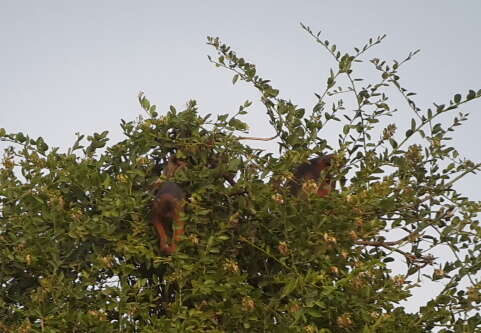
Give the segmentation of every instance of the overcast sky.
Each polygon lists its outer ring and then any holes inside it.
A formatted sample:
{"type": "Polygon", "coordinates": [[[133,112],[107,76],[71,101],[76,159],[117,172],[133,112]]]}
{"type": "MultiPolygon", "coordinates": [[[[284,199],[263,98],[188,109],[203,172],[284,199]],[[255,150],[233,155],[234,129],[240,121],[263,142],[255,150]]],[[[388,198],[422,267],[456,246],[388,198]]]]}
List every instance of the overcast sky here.
{"type": "MultiPolygon", "coordinates": [[[[113,144],[122,138],[119,125],[120,119],[132,120],[142,113],[137,101],[137,93],[142,90],[161,113],[171,105],[182,107],[188,99],[197,99],[202,114],[233,112],[246,99],[257,101],[259,96],[254,89],[242,84],[232,86],[230,73],[217,69],[209,63],[206,56],[215,52],[205,44],[206,36],[219,36],[243,57],[256,64],[258,73],[272,81],[273,86],[280,89],[282,97],[292,99],[298,106],[313,107],[314,93],[324,89],[329,69],[335,65],[329,55],[300,28],[299,21],[323,32],[322,37],[336,43],[342,51],[351,52],[353,46],[361,46],[371,37],[387,34],[385,42],[367,53],[366,60],[376,57],[402,60],[410,51],[420,48],[422,52],[401,70],[402,83],[410,90],[419,93],[415,99],[422,108],[432,106],[432,102],[447,103],[454,94],[481,88],[480,42],[481,20],[481,0],[365,1],[355,0],[333,1],[207,1],[86,1],[40,1],[0,0],[0,126],[11,132],[21,131],[33,137],[41,136],[51,145],[65,148],[74,143],[74,132],[91,133],[109,129],[113,144]]],[[[471,113],[469,121],[454,137],[454,144],[466,157],[476,162],[481,161],[481,102],[475,101],[461,110],[471,113]]],[[[255,136],[272,135],[260,104],[256,103],[247,119],[255,136]]],[[[481,200],[481,178],[476,174],[459,183],[458,188],[475,200],[481,200]]],[[[424,302],[423,293],[407,306],[412,311],[424,302]]],[[[406,106],[402,106],[407,122],[412,116],[406,106]]],[[[326,132],[326,137],[336,143],[335,132],[326,132]]]]}

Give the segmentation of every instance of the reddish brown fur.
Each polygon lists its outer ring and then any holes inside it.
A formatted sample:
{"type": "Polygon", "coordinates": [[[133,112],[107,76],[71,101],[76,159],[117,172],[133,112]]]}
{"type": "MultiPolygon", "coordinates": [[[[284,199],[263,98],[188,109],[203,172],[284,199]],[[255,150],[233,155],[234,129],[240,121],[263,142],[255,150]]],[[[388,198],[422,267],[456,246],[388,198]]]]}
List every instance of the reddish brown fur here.
{"type": "Polygon", "coordinates": [[[177,244],[184,232],[184,222],[180,218],[180,214],[183,208],[182,202],[185,195],[177,184],[171,182],[163,183],[158,190],[152,208],[152,223],[156,229],[159,236],[160,247],[163,252],[169,255],[176,251],[177,244]],[[168,233],[173,235],[170,243],[168,233]]]}
{"type": "MultiPolygon", "coordinates": [[[[334,156],[333,154],[319,157],[309,160],[309,161],[298,166],[294,173],[294,181],[290,182],[289,186],[293,194],[298,194],[304,182],[310,179],[318,182],[321,177],[321,171],[328,169],[331,165],[331,161],[334,156]]],[[[324,197],[330,194],[334,186],[328,174],[324,178],[323,182],[319,185],[317,193],[319,197],[324,197]]]]}

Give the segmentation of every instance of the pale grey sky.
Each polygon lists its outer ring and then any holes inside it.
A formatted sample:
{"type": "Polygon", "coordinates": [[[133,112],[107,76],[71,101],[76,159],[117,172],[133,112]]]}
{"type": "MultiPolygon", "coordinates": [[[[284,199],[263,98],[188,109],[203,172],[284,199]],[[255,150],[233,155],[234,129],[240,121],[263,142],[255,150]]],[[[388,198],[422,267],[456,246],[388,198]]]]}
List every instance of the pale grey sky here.
{"type": "MultiPolygon", "coordinates": [[[[137,92],[144,91],[147,97],[164,112],[171,104],[182,107],[188,99],[197,99],[201,113],[224,113],[234,111],[246,99],[258,101],[256,90],[242,84],[232,87],[231,74],[213,67],[205,56],[214,52],[205,44],[206,36],[219,36],[241,55],[257,65],[258,72],[281,90],[282,97],[290,98],[299,105],[313,107],[313,93],[325,88],[326,76],[334,65],[328,54],[298,26],[301,21],[315,30],[323,30],[323,38],[336,43],[341,50],[351,52],[353,47],[363,45],[369,38],[386,33],[388,37],[382,44],[369,52],[365,59],[377,57],[402,60],[410,51],[420,48],[422,52],[401,70],[402,83],[410,90],[418,93],[416,100],[420,106],[427,107],[433,102],[446,103],[455,94],[481,88],[480,42],[481,20],[481,0],[365,1],[356,0],[334,1],[251,1],[112,1],[92,0],[72,1],[48,0],[40,1],[0,0],[0,126],[12,132],[21,131],[34,137],[41,136],[51,145],[66,148],[74,142],[74,132],[89,133],[110,129],[113,144],[121,138],[119,119],[131,120],[143,113],[137,103],[137,92]]],[[[475,101],[461,110],[471,113],[470,121],[454,136],[454,143],[466,157],[477,162],[481,161],[481,102],[475,101]]],[[[252,135],[265,136],[271,134],[262,108],[257,102],[248,118],[252,135]]],[[[481,178],[477,175],[460,182],[459,188],[474,200],[481,200],[481,178]]],[[[423,303],[422,292],[407,308],[414,309],[423,303]]],[[[407,121],[412,116],[407,107],[400,104],[405,111],[407,121]]],[[[335,132],[326,132],[327,138],[336,141],[335,132]]]]}

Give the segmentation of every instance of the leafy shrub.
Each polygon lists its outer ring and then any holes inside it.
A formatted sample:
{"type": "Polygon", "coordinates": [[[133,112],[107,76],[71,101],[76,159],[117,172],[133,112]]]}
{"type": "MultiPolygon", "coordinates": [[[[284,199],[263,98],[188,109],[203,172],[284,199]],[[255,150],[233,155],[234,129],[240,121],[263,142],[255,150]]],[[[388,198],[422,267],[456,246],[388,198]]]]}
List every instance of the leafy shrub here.
{"type": "Polygon", "coordinates": [[[386,62],[377,58],[370,60],[380,79],[367,85],[353,71],[370,47],[380,43],[384,36],[373,39],[350,54],[339,51],[337,47],[304,26],[305,30],[332,55],[336,63],[314,107],[308,112],[282,97],[270,83],[257,74],[256,67],[239,56],[217,38],[207,38],[218,54],[210,61],[233,72],[233,83],[243,80],[257,89],[276,136],[268,139],[278,142],[279,154],[250,147],[239,133],[249,130],[243,118],[252,102],[243,104],[235,115],[200,116],[193,100],[181,112],[172,107],[162,116],[142,93],[138,99],[147,115],[135,121],[121,121],[125,140],[108,146],[108,132],[86,136],[78,134],[75,144],[66,152],[48,146],[43,139],[0,130],[0,138],[11,145],[5,149],[0,177],[0,331],[13,332],[429,332],[437,326],[445,332],[479,332],[481,317],[475,310],[481,303],[480,284],[475,278],[481,267],[481,229],[476,218],[481,205],[464,197],[452,187],[461,178],[480,169],[480,165],[461,158],[457,150],[449,145],[449,136],[468,116],[460,111],[449,127],[435,121],[481,95],[481,91],[457,94],[446,103],[424,111],[415,104],[413,94],[400,85],[399,69],[418,52],[413,52],[403,61],[386,62]],[[170,257],[161,254],[155,232],[149,221],[152,183],[166,178],[160,172],[172,155],[188,163],[172,177],[189,195],[185,207],[186,233],[177,252],[170,257]],[[335,152],[320,132],[333,122],[341,124],[332,176],[338,183],[337,190],[324,199],[308,193],[294,197],[285,185],[292,177],[292,170],[311,156],[335,152]],[[445,282],[445,288],[416,314],[407,313],[398,302],[409,299],[415,276],[445,282]],[[387,97],[392,87],[399,91],[414,114],[408,129],[401,130],[387,120],[398,112],[387,97]],[[432,253],[444,245],[454,254],[452,260],[437,258],[432,253]],[[398,266],[405,264],[406,274],[394,275],[392,261],[398,266]],[[342,98],[348,94],[354,97],[355,107],[347,107],[342,98]],[[225,182],[226,175],[234,177],[236,183],[225,182]],[[335,86],[344,79],[345,86],[335,86]]]}

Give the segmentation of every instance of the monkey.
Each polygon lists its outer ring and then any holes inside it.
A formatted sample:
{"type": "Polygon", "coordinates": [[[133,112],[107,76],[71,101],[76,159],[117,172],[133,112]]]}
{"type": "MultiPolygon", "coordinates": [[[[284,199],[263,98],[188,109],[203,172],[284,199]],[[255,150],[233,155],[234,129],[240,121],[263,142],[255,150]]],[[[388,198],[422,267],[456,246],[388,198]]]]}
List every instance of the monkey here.
{"type": "MultiPolygon", "coordinates": [[[[321,177],[321,172],[330,168],[332,163],[332,158],[336,155],[330,154],[311,159],[297,167],[294,172],[294,179],[287,184],[290,189],[292,195],[299,195],[303,183],[308,180],[312,180],[317,183],[321,177]]],[[[322,183],[318,185],[317,195],[320,197],[325,197],[330,194],[334,187],[334,183],[328,173],[326,173],[322,183]]]]}
{"type": "Polygon", "coordinates": [[[152,207],[152,223],[156,229],[159,237],[160,244],[160,248],[165,254],[169,255],[175,252],[177,247],[177,243],[182,235],[184,234],[184,222],[180,218],[180,214],[183,210],[183,202],[185,195],[180,186],[173,182],[168,181],[161,184],[156,191],[152,207]],[[169,237],[172,243],[169,246],[169,237]]]}

